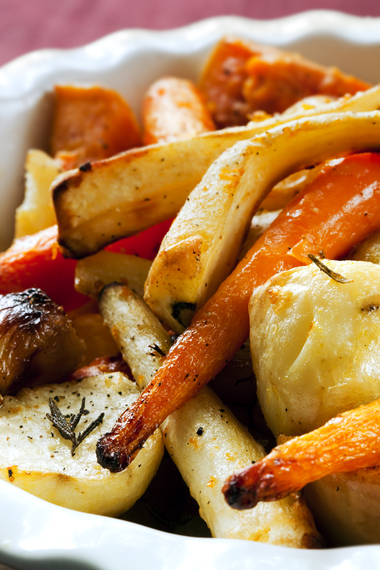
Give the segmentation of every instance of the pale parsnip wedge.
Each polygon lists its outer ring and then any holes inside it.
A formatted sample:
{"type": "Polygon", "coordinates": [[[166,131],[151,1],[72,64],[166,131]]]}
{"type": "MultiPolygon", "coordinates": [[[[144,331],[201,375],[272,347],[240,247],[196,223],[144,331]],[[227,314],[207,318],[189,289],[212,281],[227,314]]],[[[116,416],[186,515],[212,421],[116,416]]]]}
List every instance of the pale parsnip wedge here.
{"type": "Polygon", "coordinates": [[[129,288],[123,284],[111,283],[102,290],[99,296],[99,308],[104,321],[109,327],[124,359],[130,367],[134,378],[142,391],[147,386],[161,365],[165,356],[171,347],[171,343],[169,335],[151,311],[144,301],[129,288]]]}
{"type": "Polygon", "coordinates": [[[27,154],[25,166],[26,173],[24,202],[16,209],[15,236],[16,239],[27,235],[33,234],[41,230],[54,225],[56,223],[56,219],[50,191],[50,187],[54,179],[62,172],[59,161],[55,160],[41,150],[29,150],[27,154]]]}
{"type": "Polygon", "coordinates": [[[368,113],[330,114],[301,119],[272,129],[247,141],[237,143],[221,155],[208,170],[202,181],[190,195],[165,237],[151,268],[145,287],[145,299],[156,315],[168,326],[177,332],[182,332],[189,323],[192,312],[201,307],[234,268],[243,239],[255,210],[276,183],[300,168],[343,154],[380,148],[380,111],[368,113]],[[181,308],[187,309],[186,316],[181,308]]]}
{"type": "MultiPolygon", "coordinates": [[[[301,548],[316,548],[321,546],[321,539],[315,528],[311,514],[299,497],[291,497],[275,503],[263,503],[248,511],[233,511],[226,503],[220,490],[225,478],[235,469],[265,456],[263,449],[210,389],[204,388],[202,392],[168,418],[162,426],[165,445],[200,508],[200,515],[207,523],[214,537],[244,539],[301,548]]],[[[122,352],[141,388],[147,385],[162,362],[170,344],[169,336],[144,302],[125,286],[113,284],[103,290],[100,297],[100,309],[105,320],[109,325],[122,352]]]]}
{"type": "Polygon", "coordinates": [[[100,291],[104,286],[114,281],[125,284],[142,296],[144,288],[144,284],[151,266],[152,262],[134,255],[130,255],[106,251],[101,251],[94,255],[79,261],[76,266],[75,275],[75,287],[78,292],[96,299],[100,291]]]}
{"type": "Polygon", "coordinates": [[[111,429],[121,410],[130,405],[140,395],[137,386],[120,372],[85,379],[80,382],[47,385],[33,390],[25,388],[14,397],[6,396],[0,410],[0,478],[52,503],[79,511],[116,516],[127,510],[144,493],[160,462],[163,450],[162,437],[158,430],[146,443],[135,464],[121,473],[113,474],[96,463],[95,446],[99,434],[111,429]],[[45,416],[49,411],[49,398],[53,398],[64,415],[78,413],[83,396],[86,398],[86,408],[91,412],[82,419],[76,430],[82,432],[101,412],[105,413],[103,423],[90,434],[76,450],[73,458],[71,454],[71,442],[62,438],[57,430],[45,416]]]}
{"type": "Polygon", "coordinates": [[[242,511],[233,510],[226,504],[221,489],[226,478],[235,470],[261,459],[265,454],[261,447],[221,401],[210,389],[205,388],[184,406],[172,414],[163,424],[165,445],[189,488],[192,495],[198,502],[201,516],[207,523],[214,537],[242,539],[299,548],[316,548],[321,547],[322,542],[315,528],[312,516],[298,494],[282,500],[270,503],[260,503],[253,509],[242,511]]]}
{"type": "Polygon", "coordinates": [[[68,256],[79,258],[95,253],[105,245],[123,237],[137,233],[154,224],[175,216],[186,200],[189,193],[199,182],[213,161],[224,151],[240,140],[245,140],[291,120],[326,113],[338,113],[350,111],[363,112],[378,109],[380,105],[380,88],[376,87],[364,92],[318,108],[287,115],[280,115],[258,123],[253,121],[246,127],[227,129],[198,136],[188,140],[155,145],[125,152],[113,158],[97,162],[85,168],[62,174],[52,187],[54,204],[59,227],[59,242],[68,256]]]}

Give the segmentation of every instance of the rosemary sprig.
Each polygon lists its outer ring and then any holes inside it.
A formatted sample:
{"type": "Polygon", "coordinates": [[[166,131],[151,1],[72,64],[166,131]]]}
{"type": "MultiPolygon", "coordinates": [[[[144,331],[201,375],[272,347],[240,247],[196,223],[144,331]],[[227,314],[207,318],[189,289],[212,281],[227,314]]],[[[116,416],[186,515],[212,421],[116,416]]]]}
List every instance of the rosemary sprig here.
{"type": "Polygon", "coordinates": [[[83,397],[81,407],[77,414],[71,414],[69,421],[67,421],[53,399],[49,397],[49,405],[51,414],[46,414],[46,416],[57,429],[62,437],[72,442],[71,455],[74,456],[77,448],[92,431],[103,421],[104,413],[101,413],[98,418],[93,421],[83,432],[76,434],[74,431],[83,415],[87,415],[91,412],[85,409],[85,397],[83,397]]]}
{"type": "Polygon", "coordinates": [[[166,354],[156,343],[153,345],[148,345],[148,348],[152,349],[155,352],[153,353],[148,353],[152,356],[157,356],[157,354],[164,357],[166,356],[166,354]]]}
{"type": "Polygon", "coordinates": [[[327,265],[322,262],[320,258],[312,254],[308,254],[309,259],[322,271],[325,273],[332,279],[339,283],[349,283],[353,280],[349,280],[343,276],[338,273],[331,270],[327,265]]]}

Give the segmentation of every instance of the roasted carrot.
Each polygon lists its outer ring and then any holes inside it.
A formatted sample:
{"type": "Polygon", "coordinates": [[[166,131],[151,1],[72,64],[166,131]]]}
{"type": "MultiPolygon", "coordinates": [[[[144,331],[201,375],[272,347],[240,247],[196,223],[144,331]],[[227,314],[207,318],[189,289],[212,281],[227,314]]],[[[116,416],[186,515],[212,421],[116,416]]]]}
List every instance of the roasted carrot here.
{"type": "Polygon", "coordinates": [[[126,150],[136,147],[141,146],[141,138],[140,129],[131,109],[125,100],[115,91],[98,86],[88,87],[62,86],[56,86],[51,145],[51,154],[61,160],[65,169],[76,168],[87,162],[104,159],[126,150]]]}
{"type": "Polygon", "coordinates": [[[341,257],[356,243],[380,226],[380,155],[367,154],[349,156],[336,164],[330,163],[329,167],[294,199],[255,244],[210,300],[197,312],[190,326],[178,339],[169,353],[163,365],[132,408],[121,415],[113,431],[99,440],[97,450],[99,463],[113,471],[120,471],[128,465],[148,437],[167,416],[185,403],[222,369],[247,339],[249,331],[248,302],[254,288],[259,286],[276,273],[310,262],[306,254],[323,254],[328,258],[341,257]]]}
{"type": "Polygon", "coordinates": [[[320,428],[302,436],[297,437],[273,449],[271,453],[258,462],[238,471],[228,478],[222,490],[229,505],[236,509],[253,508],[259,501],[270,501],[282,499],[291,493],[298,491],[308,483],[315,481],[329,474],[354,471],[379,465],[380,461],[380,399],[337,416],[320,428]]]}
{"type": "Polygon", "coordinates": [[[259,110],[269,113],[282,112],[298,101],[310,95],[325,94],[339,97],[368,89],[371,85],[354,77],[345,74],[335,68],[327,68],[307,60],[296,54],[284,52],[273,47],[264,46],[250,41],[227,37],[220,42],[212,53],[203,72],[199,87],[206,97],[211,114],[218,127],[222,128],[235,125],[243,125],[247,123],[249,114],[259,110]]]}
{"type": "Polygon", "coordinates": [[[207,108],[202,94],[191,81],[174,77],[164,77],[151,85],[144,97],[142,110],[143,130],[143,141],[144,145],[167,142],[189,138],[199,134],[215,130],[215,125],[207,108]]]}

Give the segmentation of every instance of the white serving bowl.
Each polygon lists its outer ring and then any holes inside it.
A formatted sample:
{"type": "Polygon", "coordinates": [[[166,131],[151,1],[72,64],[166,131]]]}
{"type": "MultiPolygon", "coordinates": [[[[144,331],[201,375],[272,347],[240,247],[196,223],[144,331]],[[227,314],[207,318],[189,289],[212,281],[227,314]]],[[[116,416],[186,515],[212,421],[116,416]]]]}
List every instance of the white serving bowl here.
{"type": "MultiPolygon", "coordinates": [[[[118,32],[91,44],[75,50],[45,50],[25,55],[0,69],[0,187],[1,195],[0,226],[0,247],[5,248],[12,239],[15,207],[21,202],[23,189],[23,168],[26,150],[30,148],[46,148],[51,116],[51,94],[54,83],[99,83],[120,91],[139,114],[142,93],[152,81],[166,74],[196,79],[207,55],[216,41],[227,33],[298,51],[307,57],[326,65],[335,65],[368,81],[378,82],[380,51],[380,19],[360,18],[329,11],[313,11],[278,20],[258,21],[234,17],[213,18],[180,29],[164,32],[129,30],[118,32]]],[[[75,512],[49,504],[5,483],[0,482],[0,561],[22,569],[84,569],[113,570],[126,567],[136,570],[184,570],[188,569],[227,570],[238,569],[283,570],[357,570],[380,567],[380,548],[376,546],[357,547],[324,551],[300,551],[257,543],[232,540],[193,538],[168,534],[129,522],[75,512]]]]}

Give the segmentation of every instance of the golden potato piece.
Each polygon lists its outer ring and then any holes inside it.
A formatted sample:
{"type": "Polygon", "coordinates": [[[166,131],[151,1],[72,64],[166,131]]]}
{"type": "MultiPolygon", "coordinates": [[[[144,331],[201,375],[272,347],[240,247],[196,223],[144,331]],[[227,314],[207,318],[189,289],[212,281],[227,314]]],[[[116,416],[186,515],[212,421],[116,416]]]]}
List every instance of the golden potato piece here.
{"type": "Polygon", "coordinates": [[[345,277],[350,282],[342,284],[335,281],[313,264],[282,273],[273,277],[252,296],[250,304],[251,340],[251,351],[260,404],[268,424],[274,434],[299,435],[316,428],[338,414],[380,397],[380,353],[378,341],[380,335],[379,294],[380,267],[369,263],[354,261],[324,261],[327,267],[345,277]]]}
{"type": "Polygon", "coordinates": [[[121,373],[100,375],[77,382],[68,382],[60,385],[52,384],[32,390],[25,388],[15,396],[5,397],[0,412],[0,478],[49,502],[79,511],[98,514],[116,516],[127,510],[145,491],[161,460],[163,449],[161,433],[157,432],[147,442],[140,454],[138,462],[121,473],[113,474],[99,466],[96,461],[95,448],[97,437],[111,428],[124,406],[130,406],[139,394],[138,387],[121,373]],[[82,398],[86,398],[85,405],[89,412],[79,423],[76,432],[81,432],[104,411],[104,419],[100,426],[90,433],[75,451],[75,455],[71,456],[71,442],[62,437],[46,416],[49,411],[49,398],[53,398],[63,415],[78,413],[82,398]]]}

